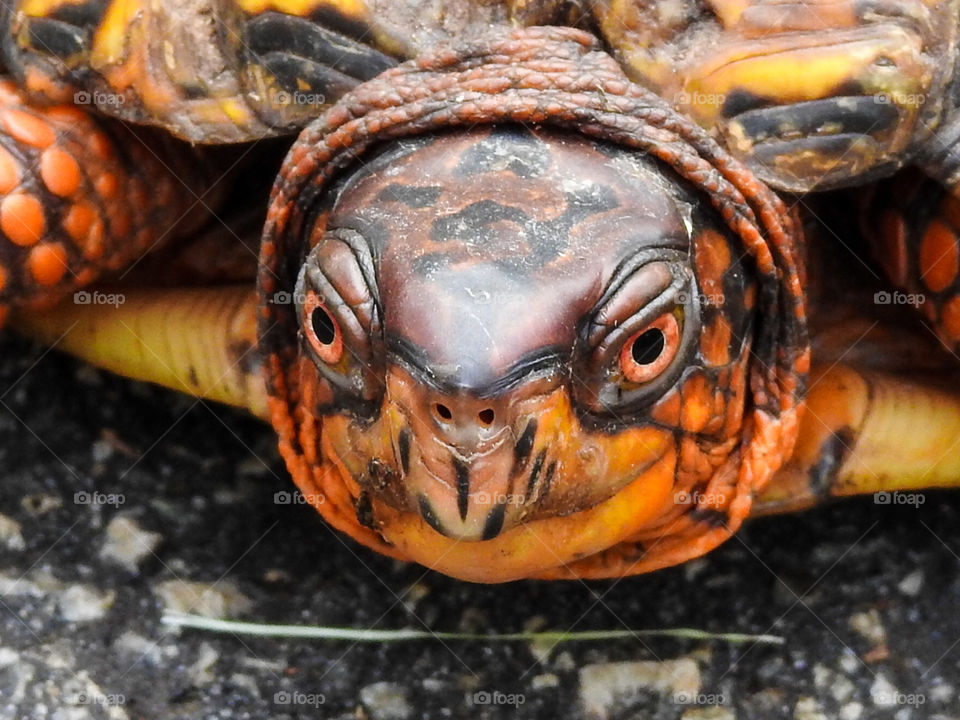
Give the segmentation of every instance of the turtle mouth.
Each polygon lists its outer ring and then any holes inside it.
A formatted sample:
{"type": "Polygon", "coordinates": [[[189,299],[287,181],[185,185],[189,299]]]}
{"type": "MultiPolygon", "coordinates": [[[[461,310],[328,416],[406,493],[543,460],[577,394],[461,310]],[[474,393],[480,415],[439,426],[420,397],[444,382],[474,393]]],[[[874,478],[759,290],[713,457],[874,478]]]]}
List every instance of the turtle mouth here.
{"type": "Polygon", "coordinates": [[[483,541],[493,539],[506,529],[520,523],[531,508],[548,495],[560,461],[549,449],[550,443],[540,441],[543,448],[533,453],[538,422],[536,418],[527,418],[520,432],[505,432],[492,447],[474,453],[466,460],[460,449],[438,440],[445,453],[441,456],[420,454],[403,478],[408,494],[415,499],[415,506],[426,523],[435,531],[447,537],[470,541],[483,541]],[[506,443],[508,435],[516,440],[512,443],[506,443]]]}

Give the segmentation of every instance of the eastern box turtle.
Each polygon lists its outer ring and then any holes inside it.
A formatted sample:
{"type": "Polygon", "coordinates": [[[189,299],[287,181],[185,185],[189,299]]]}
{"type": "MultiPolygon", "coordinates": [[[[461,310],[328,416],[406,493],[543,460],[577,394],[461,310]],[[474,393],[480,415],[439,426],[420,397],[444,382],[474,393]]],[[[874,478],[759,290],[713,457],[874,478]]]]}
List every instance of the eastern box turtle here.
{"type": "Polygon", "coordinates": [[[174,4],[93,0],[21,0],[3,11],[3,53],[10,79],[0,86],[0,294],[11,327],[107,368],[249,409],[273,422],[288,469],[306,499],[335,527],[383,553],[473,581],[619,576],[649,571],[701,555],[728,538],[752,514],[800,509],[831,497],[960,483],[960,405],[954,360],[898,303],[916,304],[948,350],[960,341],[957,54],[958,5],[942,1],[859,2],[466,0],[183,0],[174,4]],[[256,294],[242,242],[170,244],[223,217],[258,210],[245,188],[272,172],[271,150],[303,125],[274,183],[260,245],[256,294]],[[822,206],[843,217],[859,203],[864,233],[891,280],[890,289],[864,281],[833,252],[850,239],[824,233],[800,193],[861,185],[859,193],[824,195],[822,206]],[[186,257],[199,287],[147,287],[162,275],[178,277],[186,257]],[[248,282],[224,284],[222,271],[235,257],[248,282]],[[157,247],[149,272],[129,270],[157,247]]]}

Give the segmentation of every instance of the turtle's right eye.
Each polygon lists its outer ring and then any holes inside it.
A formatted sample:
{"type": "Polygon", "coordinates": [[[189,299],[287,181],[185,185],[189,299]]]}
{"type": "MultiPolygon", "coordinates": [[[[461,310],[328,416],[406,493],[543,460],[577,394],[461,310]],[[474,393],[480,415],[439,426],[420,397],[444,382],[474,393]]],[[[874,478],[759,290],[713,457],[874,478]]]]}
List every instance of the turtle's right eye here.
{"type": "Polygon", "coordinates": [[[383,391],[382,368],[383,356],[381,321],[372,259],[360,234],[347,230],[329,231],[307,256],[301,268],[295,288],[297,315],[302,347],[316,369],[318,381],[329,391],[320,395],[333,398],[329,406],[342,409],[348,406],[358,416],[373,412],[383,391]]]}
{"type": "Polygon", "coordinates": [[[343,339],[342,332],[337,321],[316,293],[312,290],[307,293],[304,303],[304,332],[311,346],[321,360],[331,365],[337,364],[343,356],[343,339]]]}

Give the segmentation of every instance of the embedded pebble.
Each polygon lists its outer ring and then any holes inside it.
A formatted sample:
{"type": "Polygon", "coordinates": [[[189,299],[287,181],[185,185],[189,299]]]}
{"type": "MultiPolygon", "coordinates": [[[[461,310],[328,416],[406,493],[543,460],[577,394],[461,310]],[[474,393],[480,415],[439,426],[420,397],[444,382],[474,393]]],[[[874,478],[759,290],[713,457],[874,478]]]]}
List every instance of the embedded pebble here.
{"type": "Polygon", "coordinates": [[[543,674],[537,675],[532,678],[530,684],[531,689],[536,690],[557,687],[559,686],[559,678],[555,674],[549,673],[545,673],[543,674]]]}
{"type": "Polygon", "coordinates": [[[839,712],[839,720],[858,720],[861,718],[864,709],[862,703],[854,702],[843,706],[839,712]]]}
{"type": "Polygon", "coordinates": [[[644,689],[677,698],[692,697],[699,694],[701,685],[700,671],[696,663],[688,657],[664,662],[646,661],[606,663],[587,665],[580,669],[580,702],[585,713],[589,716],[602,719],[608,717],[611,710],[618,700],[628,699],[644,689]]]}
{"type": "Polygon", "coordinates": [[[898,703],[898,690],[882,672],[878,672],[875,677],[870,689],[870,695],[874,705],[882,707],[895,707],[898,703]]]}
{"type": "Polygon", "coordinates": [[[196,685],[201,686],[210,684],[213,680],[218,679],[218,675],[211,671],[213,667],[219,659],[219,654],[210,643],[204,641],[201,643],[196,661],[188,667],[188,674],[196,685]]]}
{"type": "Polygon", "coordinates": [[[115,593],[111,591],[104,593],[90,586],[84,585],[72,585],[61,594],[58,600],[58,610],[61,618],[69,622],[87,622],[102,619],[115,598],[115,593]]]}
{"type": "Polygon", "coordinates": [[[801,697],[796,704],[794,711],[794,720],[828,720],[827,716],[822,712],[822,708],[815,698],[809,697],[801,697]]]}
{"type": "Polygon", "coordinates": [[[879,613],[875,608],[865,612],[859,612],[851,615],[848,622],[850,627],[874,646],[886,644],[887,635],[879,613]]]}
{"type": "Polygon", "coordinates": [[[406,720],[412,715],[412,709],[408,701],[403,686],[390,682],[379,682],[363,687],[360,691],[360,699],[372,720],[406,720]]]}
{"type": "Polygon", "coordinates": [[[3,543],[9,550],[18,551],[24,550],[26,546],[21,531],[22,527],[20,523],[6,515],[0,514],[0,543],[3,543]]]}
{"type": "Polygon", "coordinates": [[[213,584],[176,580],[167,580],[153,586],[153,591],[162,602],[166,610],[172,612],[196,614],[211,618],[231,618],[241,615],[251,609],[252,601],[240,592],[232,582],[225,580],[213,584]]]}
{"type": "Polygon", "coordinates": [[[732,709],[720,706],[713,706],[711,707],[694,708],[686,710],[681,716],[680,720],[736,720],[736,715],[732,709]]]}
{"type": "Polygon", "coordinates": [[[924,578],[924,574],[922,570],[915,570],[904,577],[897,585],[899,591],[909,597],[916,597],[920,594],[923,584],[924,578]]]}
{"type": "Polygon", "coordinates": [[[106,528],[104,542],[99,554],[100,558],[120,565],[130,572],[136,572],[141,561],[155,550],[163,538],[161,534],[144,530],[139,525],[133,518],[127,515],[118,515],[111,519],[106,528]]]}

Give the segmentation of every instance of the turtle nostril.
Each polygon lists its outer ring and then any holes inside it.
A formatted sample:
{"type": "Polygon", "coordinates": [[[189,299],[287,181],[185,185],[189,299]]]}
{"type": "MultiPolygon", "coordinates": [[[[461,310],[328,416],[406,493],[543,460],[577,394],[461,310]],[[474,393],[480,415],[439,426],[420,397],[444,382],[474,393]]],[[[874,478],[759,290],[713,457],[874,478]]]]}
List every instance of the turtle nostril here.
{"type": "Polygon", "coordinates": [[[440,403],[434,403],[434,412],[439,418],[444,420],[448,420],[452,419],[452,413],[450,409],[445,405],[440,403]]]}
{"type": "Polygon", "coordinates": [[[495,414],[493,410],[489,408],[483,410],[478,414],[478,418],[481,424],[485,426],[488,426],[492,424],[495,418],[495,414]]]}

